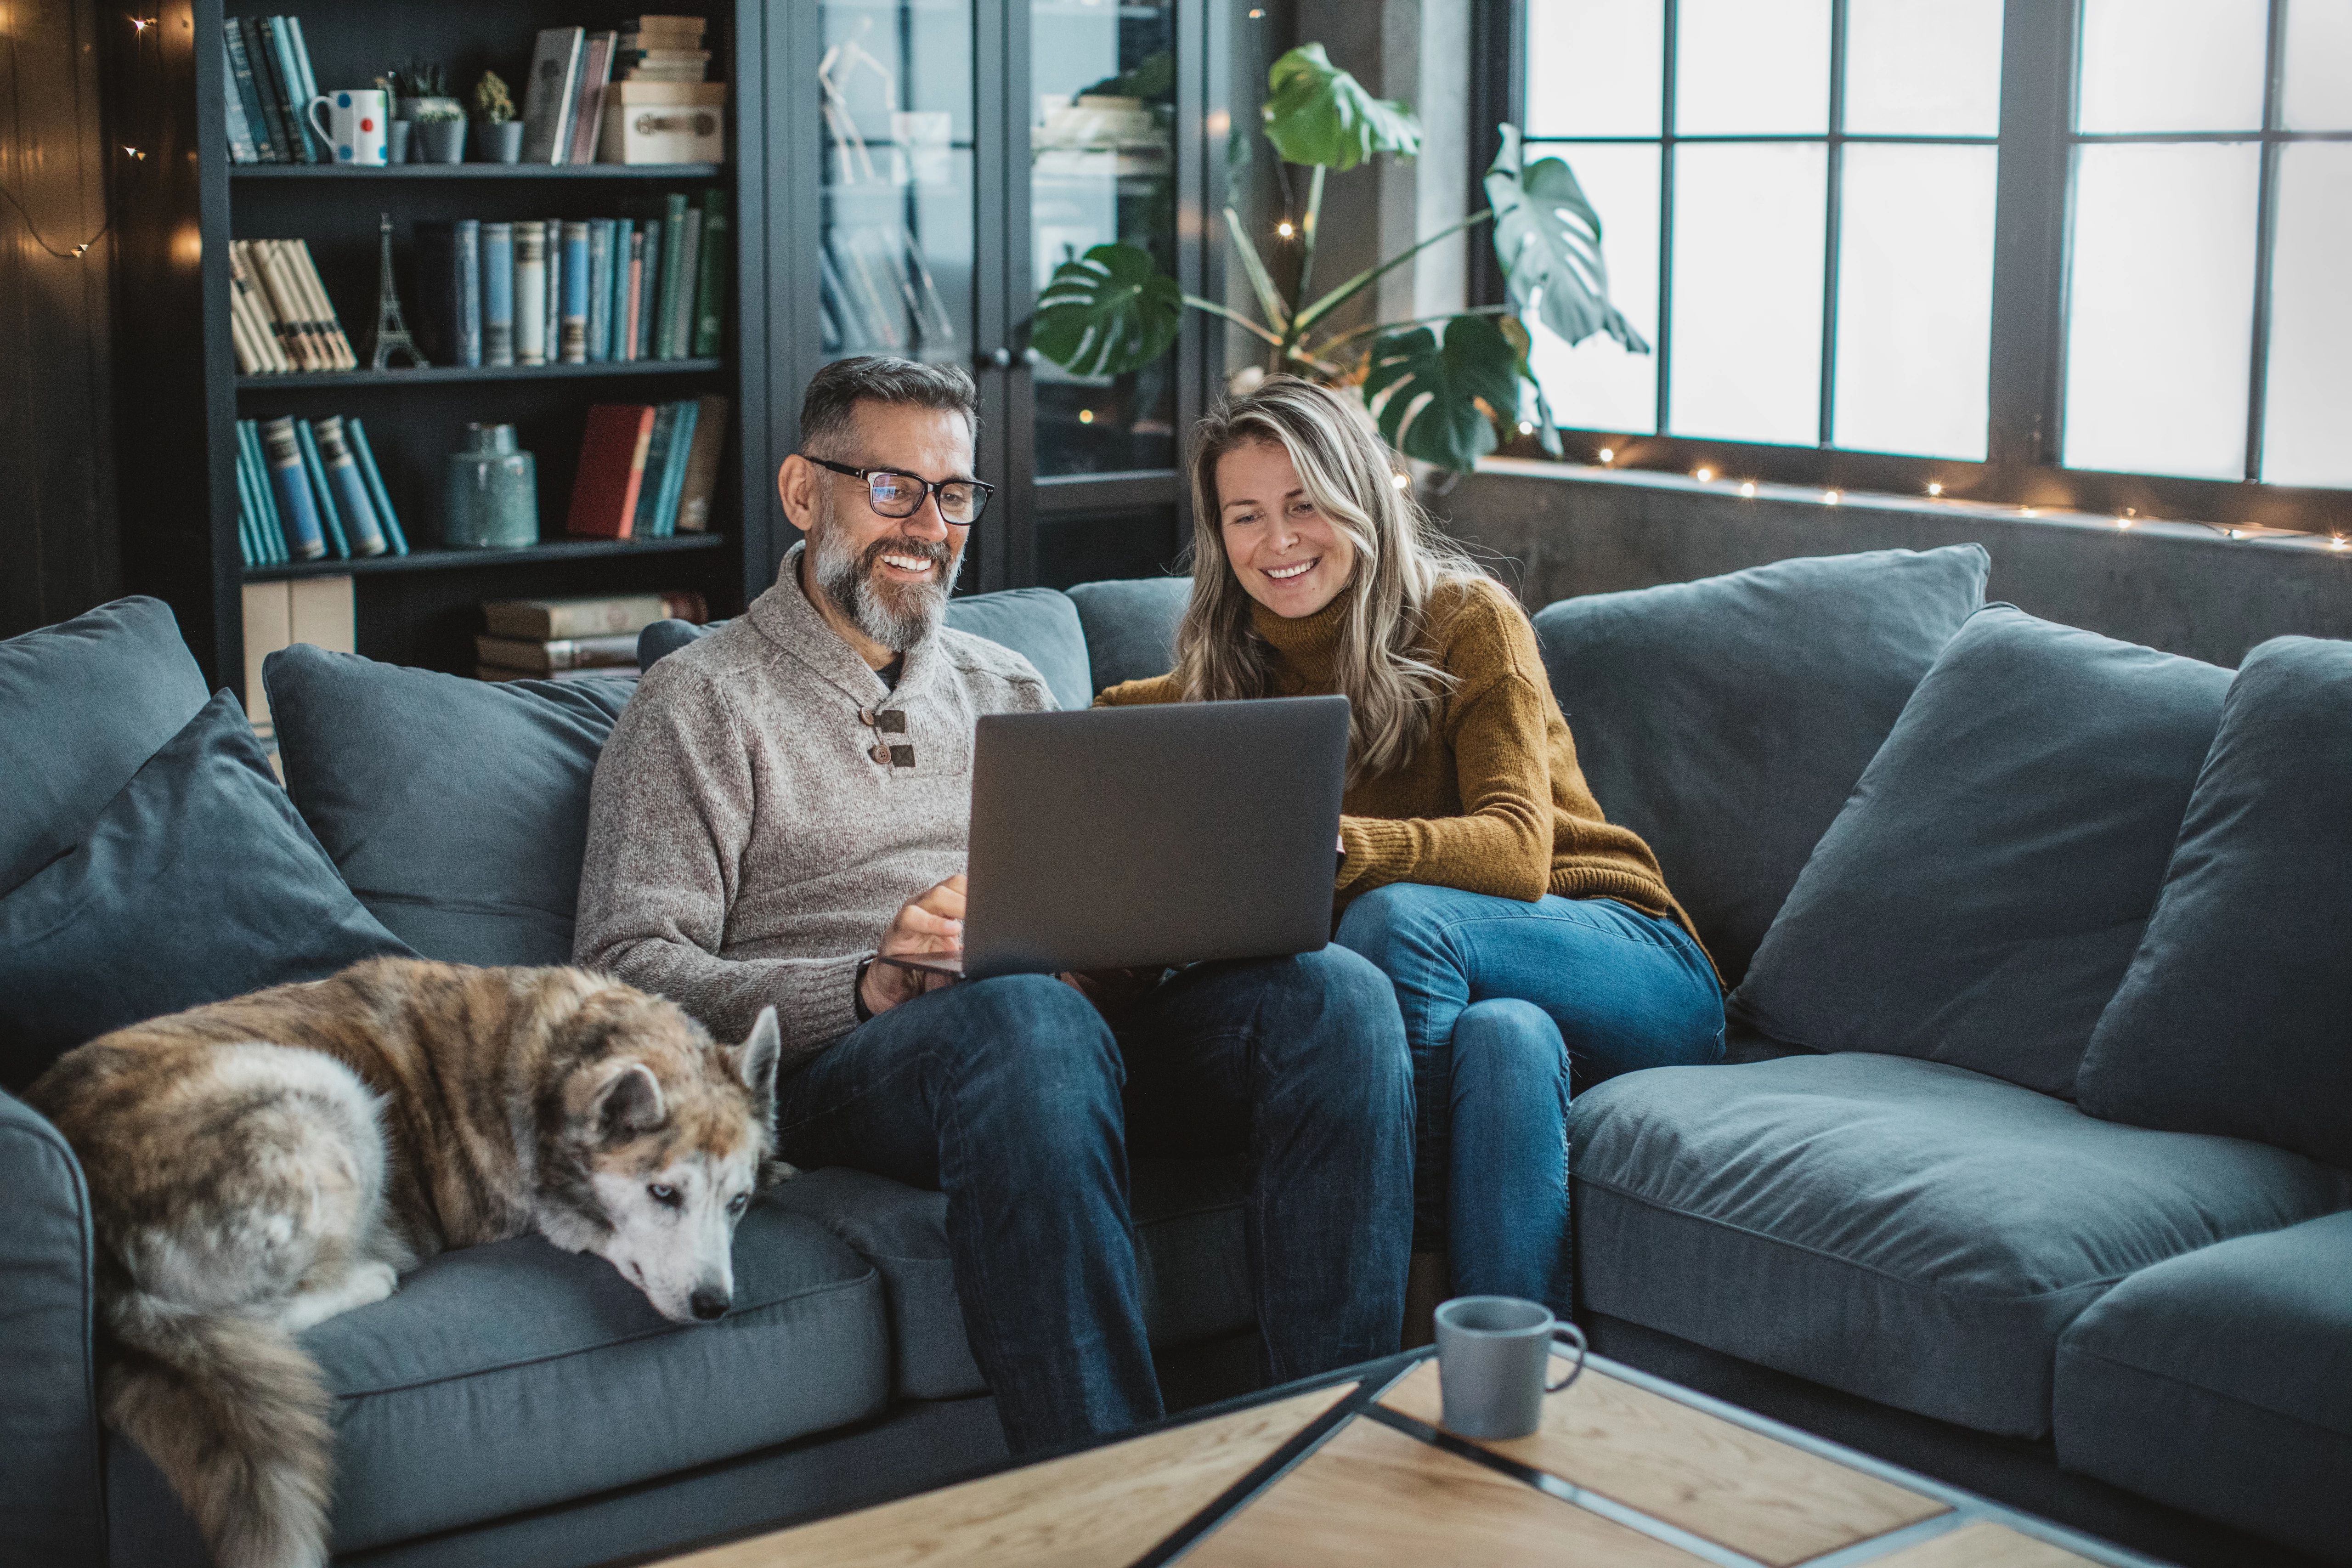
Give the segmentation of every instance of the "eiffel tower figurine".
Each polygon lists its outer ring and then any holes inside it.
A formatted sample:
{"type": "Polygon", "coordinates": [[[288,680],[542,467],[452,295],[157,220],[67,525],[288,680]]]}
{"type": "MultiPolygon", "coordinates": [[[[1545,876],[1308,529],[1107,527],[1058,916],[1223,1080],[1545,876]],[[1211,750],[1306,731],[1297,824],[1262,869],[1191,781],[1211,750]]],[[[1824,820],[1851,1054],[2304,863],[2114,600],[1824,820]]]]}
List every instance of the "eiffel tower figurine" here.
{"type": "Polygon", "coordinates": [[[389,368],[390,356],[395,352],[405,353],[415,368],[429,368],[429,362],[417,348],[405,323],[396,292],[392,255],[393,224],[388,213],[380,214],[380,276],[379,313],[375,328],[371,369],[381,372],[389,368]]]}

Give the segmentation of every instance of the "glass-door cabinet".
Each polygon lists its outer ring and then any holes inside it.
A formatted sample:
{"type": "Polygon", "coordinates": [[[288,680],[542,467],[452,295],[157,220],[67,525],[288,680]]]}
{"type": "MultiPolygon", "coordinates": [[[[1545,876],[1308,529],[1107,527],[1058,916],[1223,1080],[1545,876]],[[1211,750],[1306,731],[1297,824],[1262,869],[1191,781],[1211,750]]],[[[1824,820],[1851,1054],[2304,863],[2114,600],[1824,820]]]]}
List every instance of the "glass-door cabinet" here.
{"type": "Polygon", "coordinates": [[[1254,60],[1267,9],[1229,0],[819,0],[772,11],[768,68],[770,395],[778,455],[792,450],[800,393],[817,366],[845,355],[885,353],[971,368],[982,392],[980,471],[999,494],[969,545],[963,591],[1153,574],[1175,563],[1190,523],[1178,472],[1181,437],[1221,374],[1224,339],[1192,321],[1162,360],[1121,377],[1075,376],[1029,350],[1026,335],[1038,292],[1060,263],[1112,240],[1143,247],[1191,293],[1224,271],[1217,213],[1225,202],[1223,142],[1237,71],[1254,60]]]}

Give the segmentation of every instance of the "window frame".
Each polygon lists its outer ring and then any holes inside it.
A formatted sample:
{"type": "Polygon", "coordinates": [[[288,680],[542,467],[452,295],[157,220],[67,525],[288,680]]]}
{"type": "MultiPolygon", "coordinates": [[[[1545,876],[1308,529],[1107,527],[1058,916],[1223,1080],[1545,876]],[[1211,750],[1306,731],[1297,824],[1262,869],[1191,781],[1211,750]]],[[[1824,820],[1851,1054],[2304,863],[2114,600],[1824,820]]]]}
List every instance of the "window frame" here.
{"type": "MultiPolygon", "coordinates": [[[[2286,0],[2269,0],[2263,123],[2259,132],[2080,133],[2074,128],[2082,1],[2004,0],[1996,196],[1987,448],[1983,461],[1857,451],[1832,447],[1842,152],[1847,142],[1987,144],[1986,137],[1846,135],[1842,125],[1847,0],[1832,0],[1830,121],[1823,136],[1676,136],[1673,121],[1678,5],[1666,0],[1661,135],[1575,140],[1659,144],[1662,163],[1659,352],[1670,349],[1674,147],[1680,142],[1797,141],[1828,145],[1828,217],[1819,442],[1809,447],[1562,427],[1565,461],[1597,464],[1601,448],[1613,449],[1612,468],[1685,472],[1707,466],[1723,479],[1914,495],[1934,490],[1947,500],[2316,533],[2352,533],[2352,490],[2287,486],[2257,481],[2264,413],[2278,165],[2283,146],[2297,141],[2352,141],[2352,132],[2290,132],[2280,128],[2286,0]],[[2224,481],[2061,467],[2072,201],[2076,148],[2084,144],[2217,142],[2258,140],[2262,148],[2245,478],[2224,481]]],[[[1498,147],[1497,123],[1525,124],[1526,0],[1475,0],[1471,94],[1474,186],[1498,147]]],[[[1468,279],[1473,305],[1503,304],[1502,275],[1489,247],[1480,246],[1468,279]]],[[[1665,428],[1672,360],[1660,360],[1656,424],[1665,428]]],[[[1541,459],[1537,441],[1522,437],[1496,455],[1541,459]]],[[[1550,139],[1528,144],[1531,156],[1568,146],[1550,139]]]]}

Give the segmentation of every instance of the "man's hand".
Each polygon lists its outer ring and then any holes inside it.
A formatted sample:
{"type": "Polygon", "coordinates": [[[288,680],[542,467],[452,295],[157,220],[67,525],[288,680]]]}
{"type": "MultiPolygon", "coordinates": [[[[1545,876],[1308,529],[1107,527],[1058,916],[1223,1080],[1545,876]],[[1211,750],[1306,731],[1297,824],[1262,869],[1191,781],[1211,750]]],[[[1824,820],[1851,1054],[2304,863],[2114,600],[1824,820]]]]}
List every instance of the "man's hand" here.
{"type": "MultiPolygon", "coordinates": [[[[906,955],[945,956],[961,955],[966,898],[966,878],[959,873],[904,904],[882,936],[877,956],[906,955]]],[[[860,996],[869,1015],[877,1015],[951,982],[950,978],[876,962],[868,965],[860,985],[860,996]]]]}

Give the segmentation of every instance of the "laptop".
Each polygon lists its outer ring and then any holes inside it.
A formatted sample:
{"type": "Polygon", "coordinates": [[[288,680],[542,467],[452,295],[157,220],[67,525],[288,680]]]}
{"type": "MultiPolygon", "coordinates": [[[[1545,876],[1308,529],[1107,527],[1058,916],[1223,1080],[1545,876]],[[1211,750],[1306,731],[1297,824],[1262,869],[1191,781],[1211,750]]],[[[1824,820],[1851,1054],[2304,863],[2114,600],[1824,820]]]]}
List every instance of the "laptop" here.
{"type": "Polygon", "coordinates": [[[1345,697],[1326,696],[986,716],[976,726],[963,953],[959,958],[905,954],[880,962],[968,978],[1168,966],[1211,960],[1286,955],[1328,945],[1350,709],[1345,697]]]}

